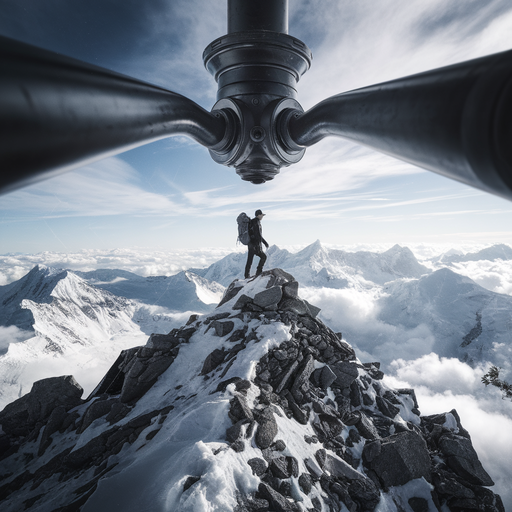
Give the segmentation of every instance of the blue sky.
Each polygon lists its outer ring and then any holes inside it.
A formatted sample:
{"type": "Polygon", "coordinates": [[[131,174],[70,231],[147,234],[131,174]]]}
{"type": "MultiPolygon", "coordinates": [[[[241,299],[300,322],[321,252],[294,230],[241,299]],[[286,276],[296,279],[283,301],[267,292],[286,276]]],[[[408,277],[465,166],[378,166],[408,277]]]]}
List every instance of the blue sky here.
{"type": "MultiPolygon", "coordinates": [[[[257,207],[265,210],[264,235],[271,244],[308,244],[317,239],[333,244],[370,243],[413,243],[512,242],[512,203],[339,139],[327,139],[308,149],[301,163],[281,171],[274,181],[258,186],[241,181],[234,170],[213,163],[206,149],[184,137],[174,137],[126,152],[0,197],[0,253],[141,247],[163,249],[235,246],[237,214],[245,210],[251,215],[257,207]]],[[[290,0],[290,34],[304,41],[313,50],[313,66],[299,83],[299,101],[305,109],[336,93],[509,49],[512,30],[512,4],[507,0],[358,0],[290,0]]],[[[94,0],[70,2],[66,0],[1,0],[0,33],[153,83],[188,96],[210,111],[215,101],[216,83],[202,66],[202,50],[213,40],[226,32],[226,0],[94,0]]]]}

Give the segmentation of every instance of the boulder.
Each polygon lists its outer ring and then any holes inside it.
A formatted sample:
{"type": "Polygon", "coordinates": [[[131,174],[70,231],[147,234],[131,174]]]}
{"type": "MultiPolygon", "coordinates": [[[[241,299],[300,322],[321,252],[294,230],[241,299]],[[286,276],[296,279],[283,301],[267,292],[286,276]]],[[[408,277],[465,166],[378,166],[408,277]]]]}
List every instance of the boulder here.
{"type": "Polygon", "coordinates": [[[298,295],[299,284],[296,280],[292,282],[284,284],[282,288],[284,297],[293,299],[298,298],[299,294],[298,295]]]}
{"type": "Polygon", "coordinates": [[[453,434],[442,436],[437,444],[446,458],[447,465],[458,475],[475,485],[492,486],[494,482],[482,466],[469,438],[453,434]]]}
{"type": "Polygon", "coordinates": [[[113,399],[109,400],[95,400],[88,408],[83,417],[82,423],[77,432],[79,434],[86,430],[92,423],[92,422],[101,417],[107,415],[110,411],[116,400],[113,399]]]}
{"type": "Polygon", "coordinates": [[[228,287],[225,291],[223,296],[217,307],[217,308],[221,306],[236,296],[243,287],[239,285],[237,280],[234,280],[228,287]]]}
{"type": "Polygon", "coordinates": [[[212,325],[214,326],[216,336],[223,337],[230,333],[233,330],[234,326],[234,322],[232,321],[214,321],[212,325]]]}
{"type": "Polygon", "coordinates": [[[143,347],[138,350],[135,357],[129,362],[124,369],[126,374],[123,382],[119,400],[123,403],[127,403],[132,401],[137,400],[149,390],[157,380],[160,375],[172,364],[179,350],[178,345],[170,351],[164,354],[159,354],[157,350],[147,347],[143,347]]]}
{"type": "Polygon", "coordinates": [[[223,350],[216,349],[207,356],[205,360],[201,371],[201,375],[206,375],[218,366],[223,362],[226,354],[223,350]]]}
{"type": "MultiPolygon", "coordinates": [[[[368,416],[364,412],[356,411],[355,410],[354,415],[357,419],[354,423],[360,435],[366,439],[371,440],[375,440],[380,438],[380,436],[377,429],[368,416]]],[[[344,418],[344,420],[347,425],[350,423],[351,417],[346,422],[344,418]]]]}
{"type": "MultiPolygon", "coordinates": [[[[299,364],[298,361],[294,361],[290,367],[284,375],[279,380],[279,382],[276,387],[276,393],[280,394],[282,390],[286,387],[291,376],[292,376],[299,364]]],[[[260,374],[260,378],[262,378],[261,376],[260,374]]]]}
{"type": "Polygon", "coordinates": [[[400,411],[399,407],[393,405],[390,401],[385,398],[381,397],[377,395],[376,398],[376,402],[379,409],[384,415],[390,418],[394,418],[400,411]]]}
{"type": "Polygon", "coordinates": [[[258,416],[257,420],[259,425],[256,433],[255,440],[257,445],[260,449],[264,449],[269,448],[272,443],[278,432],[277,424],[273,414],[269,408],[267,408],[258,416]]]}
{"type": "Polygon", "coordinates": [[[268,485],[264,483],[260,483],[258,489],[259,494],[266,500],[269,502],[271,509],[276,512],[287,512],[293,510],[291,503],[283,496],[268,485]]]}
{"type": "Polygon", "coordinates": [[[325,390],[336,380],[337,376],[328,365],[324,366],[324,367],[316,369],[311,375],[311,379],[314,385],[321,388],[325,390]]]}
{"type": "Polygon", "coordinates": [[[304,301],[298,298],[285,298],[278,304],[278,309],[284,311],[289,311],[299,315],[311,315],[308,307],[304,301]]]}
{"type": "Polygon", "coordinates": [[[311,304],[305,300],[304,301],[306,305],[309,310],[310,314],[313,318],[316,318],[319,313],[320,313],[321,309],[311,304]]]}
{"type": "Polygon", "coordinates": [[[262,476],[267,470],[267,464],[264,459],[258,458],[252,458],[247,461],[247,462],[251,468],[253,473],[257,476],[262,476]]]}
{"type": "Polygon", "coordinates": [[[253,301],[256,305],[260,307],[265,308],[269,307],[273,305],[277,306],[281,299],[283,294],[281,286],[274,286],[260,292],[255,295],[253,301]]]}
{"type": "Polygon", "coordinates": [[[236,310],[240,310],[242,309],[248,304],[253,302],[252,298],[244,294],[242,294],[237,300],[232,309],[236,310]]]}
{"type": "Polygon", "coordinates": [[[337,478],[352,480],[366,480],[367,478],[361,473],[357,471],[345,461],[337,457],[327,454],[326,455],[324,470],[328,471],[331,475],[337,478]]]}
{"type": "Polygon", "coordinates": [[[301,394],[308,389],[306,389],[308,385],[309,379],[311,375],[314,370],[314,358],[310,353],[306,358],[301,364],[293,383],[291,390],[291,392],[295,399],[299,402],[300,398],[299,393],[301,394]]]}
{"type": "Polygon", "coordinates": [[[313,483],[312,476],[306,473],[302,473],[299,477],[298,482],[301,489],[304,494],[308,495],[311,491],[313,483]]]}
{"type": "Polygon", "coordinates": [[[363,461],[366,467],[374,471],[384,487],[404,485],[411,480],[424,477],[427,481],[431,482],[430,458],[426,443],[420,435],[412,430],[392,435],[384,439],[371,442],[366,444],[363,450],[363,461]]]}
{"type": "Polygon", "coordinates": [[[271,276],[267,284],[267,288],[270,288],[274,286],[281,286],[287,283],[295,281],[295,278],[290,274],[279,268],[275,268],[263,272],[261,275],[264,276],[271,276]]]}
{"type": "Polygon", "coordinates": [[[71,374],[66,376],[53,377],[36,381],[33,385],[30,393],[7,405],[0,413],[0,424],[5,433],[16,436],[26,436],[34,427],[37,422],[43,422],[48,419],[53,409],[63,405],[66,411],[82,403],[81,396],[84,391],[71,374]]]}
{"type": "Polygon", "coordinates": [[[341,361],[330,367],[333,372],[335,373],[336,377],[335,383],[341,388],[345,388],[350,386],[359,375],[357,364],[346,361],[341,361]]]}
{"type": "MultiPolygon", "coordinates": [[[[348,488],[348,492],[352,500],[360,505],[360,507],[370,511],[374,510],[380,502],[380,492],[376,485],[368,477],[363,479],[356,479],[350,482],[348,488]]],[[[424,512],[428,512],[428,509],[424,512]]],[[[418,510],[413,512],[419,512],[418,510]]]]}
{"type": "Polygon", "coordinates": [[[247,404],[243,396],[237,395],[230,400],[230,406],[229,415],[233,422],[237,422],[241,420],[253,420],[253,414],[251,410],[247,404]]]}
{"type": "Polygon", "coordinates": [[[170,350],[176,346],[180,343],[179,338],[172,335],[167,334],[157,334],[153,333],[150,336],[146,345],[147,348],[151,348],[157,350],[170,350]]]}
{"type": "Polygon", "coordinates": [[[287,457],[281,456],[272,459],[269,464],[269,468],[274,476],[280,479],[285,479],[291,477],[291,471],[288,465],[287,457]]]}

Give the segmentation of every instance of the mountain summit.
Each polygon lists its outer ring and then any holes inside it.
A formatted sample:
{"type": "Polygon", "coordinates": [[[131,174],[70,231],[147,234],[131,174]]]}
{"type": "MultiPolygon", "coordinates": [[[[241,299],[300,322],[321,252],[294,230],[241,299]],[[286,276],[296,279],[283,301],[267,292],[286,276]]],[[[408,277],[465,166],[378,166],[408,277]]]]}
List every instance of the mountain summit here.
{"type": "MultiPolygon", "coordinates": [[[[403,278],[418,278],[430,272],[428,268],[419,263],[410,249],[396,245],[382,253],[366,251],[350,252],[326,247],[318,240],[297,253],[291,253],[285,249],[280,249],[276,246],[271,246],[268,251],[268,261],[267,266],[281,268],[295,276],[305,286],[318,286],[334,288],[343,288],[348,286],[363,287],[376,284],[382,285],[387,282],[403,278]]],[[[226,286],[243,273],[246,257],[245,253],[235,253],[229,255],[205,269],[193,269],[195,273],[226,286]]]]}
{"type": "Polygon", "coordinates": [[[299,282],[281,269],[273,269],[256,278],[231,282],[214,314],[192,317],[186,325],[165,335],[151,335],[145,346],[123,351],[87,401],[80,399],[81,388],[70,375],[36,382],[31,392],[0,411],[0,455],[1,461],[0,504],[3,512],[35,511],[136,512],[143,510],[182,512],[386,511],[480,510],[505,512],[500,498],[487,488],[494,484],[480,463],[455,410],[431,416],[421,416],[413,389],[391,389],[383,383],[378,363],[361,364],[350,345],[316,318],[319,310],[299,297],[299,282]]]}

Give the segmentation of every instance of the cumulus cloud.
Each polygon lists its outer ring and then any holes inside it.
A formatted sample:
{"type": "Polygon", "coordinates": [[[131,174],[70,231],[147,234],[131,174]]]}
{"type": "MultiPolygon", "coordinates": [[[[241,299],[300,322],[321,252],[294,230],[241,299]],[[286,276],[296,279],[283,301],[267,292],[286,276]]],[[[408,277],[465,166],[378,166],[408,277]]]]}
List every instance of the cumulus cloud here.
{"type": "Polygon", "coordinates": [[[512,295],[512,261],[504,260],[489,261],[487,260],[482,260],[478,261],[472,261],[452,264],[452,269],[459,274],[469,277],[481,286],[493,292],[512,295]]]}
{"type": "Polygon", "coordinates": [[[455,358],[440,357],[434,353],[430,353],[414,360],[406,360],[402,358],[394,360],[390,365],[392,372],[400,379],[409,383],[413,386],[419,386],[424,385],[427,381],[424,379],[428,378],[428,388],[434,393],[442,393],[448,389],[455,394],[459,394],[481,392],[483,389],[481,378],[486,371],[486,366],[483,362],[473,368],[455,358]]]}
{"type": "Polygon", "coordinates": [[[6,352],[8,348],[11,343],[17,343],[28,339],[33,336],[33,333],[19,328],[13,325],[5,327],[0,325],[0,355],[6,352]]]}
{"type": "Polygon", "coordinates": [[[314,288],[301,288],[300,295],[309,302],[321,308],[320,318],[335,331],[341,331],[345,340],[353,345],[357,352],[359,358],[365,362],[372,361],[380,361],[385,369],[399,353],[405,359],[414,359],[431,352],[435,340],[434,335],[425,323],[409,329],[399,325],[391,325],[378,319],[379,310],[376,301],[380,294],[380,289],[376,287],[368,290],[361,290],[353,288],[340,289],[314,288]]]}

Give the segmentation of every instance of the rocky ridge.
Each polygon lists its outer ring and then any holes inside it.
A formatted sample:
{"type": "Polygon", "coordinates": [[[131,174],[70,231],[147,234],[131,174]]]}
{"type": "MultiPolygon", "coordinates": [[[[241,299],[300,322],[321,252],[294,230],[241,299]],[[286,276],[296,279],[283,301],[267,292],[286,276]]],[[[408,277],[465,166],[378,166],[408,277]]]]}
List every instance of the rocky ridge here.
{"type": "Polygon", "coordinates": [[[3,511],[38,510],[111,510],[114,489],[122,510],[156,509],[177,511],[200,510],[199,503],[211,510],[233,510],[237,512],[294,511],[408,511],[504,511],[500,498],[487,488],[494,484],[480,463],[455,410],[432,416],[421,416],[413,389],[392,390],[384,384],[378,362],[361,364],[350,345],[316,318],[319,310],[299,297],[299,282],[281,269],[273,269],[256,278],[234,281],[227,289],[216,313],[205,317],[191,316],[188,324],[165,335],[152,335],[145,346],[124,351],[87,400],[80,400],[80,387],[70,376],[39,381],[28,395],[8,405],[1,413],[0,457],[1,461],[0,502],[3,511]],[[142,472],[151,467],[151,479],[142,472]],[[138,475],[136,492],[132,477],[138,475]]]}

